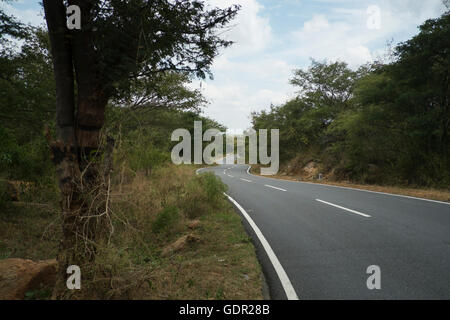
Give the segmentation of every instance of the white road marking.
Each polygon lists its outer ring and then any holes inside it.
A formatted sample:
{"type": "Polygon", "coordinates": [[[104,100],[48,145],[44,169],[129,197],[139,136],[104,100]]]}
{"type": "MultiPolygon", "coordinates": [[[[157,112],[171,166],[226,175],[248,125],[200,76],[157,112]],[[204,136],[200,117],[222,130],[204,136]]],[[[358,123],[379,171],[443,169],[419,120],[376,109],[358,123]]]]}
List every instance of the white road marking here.
{"type": "Polygon", "coordinates": [[[447,202],[429,199],[398,194],[382,192],[356,188],[350,187],[339,186],[331,185],[320,183],[316,183],[300,181],[287,180],[268,177],[266,176],[261,176],[253,174],[249,172],[251,167],[250,165],[247,170],[247,173],[250,175],[262,178],[270,179],[278,181],[283,181],[287,183],[295,183],[306,184],[317,185],[325,187],[329,187],[345,189],[357,191],[373,193],[377,194],[386,195],[405,198],[425,201],[437,203],[441,204],[450,205],[450,202],[447,202]]]}
{"type": "Polygon", "coordinates": [[[226,175],[229,177],[234,178],[234,176],[230,175],[226,175]]]}
{"type": "Polygon", "coordinates": [[[335,204],[324,201],[319,199],[315,199],[315,200],[331,206],[344,210],[351,212],[355,214],[357,214],[367,218],[372,217],[369,215],[365,214],[358,211],[346,208],[335,204]]]}
{"type": "Polygon", "coordinates": [[[253,181],[249,180],[246,179],[241,178],[239,179],[247,182],[251,182],[253,181]]]}
{"type": "Polygon", "coordinates": [[[286,192],[287,190],[280,188],[265,184],[267,185],[264,186],[268,187],[282,191],[286,192]]]}
{"type": "Polygon", "coordinates": [[[271,247],[259,228],[245,210],[232,198],[225,193],[224,193],[233,204],[239,209],[242,214],[246,219],[254,231],[266,252],[279,278],[288,300],[299,300],[299,298],[292,285],[292,284],[285,271],[271,247]]]}

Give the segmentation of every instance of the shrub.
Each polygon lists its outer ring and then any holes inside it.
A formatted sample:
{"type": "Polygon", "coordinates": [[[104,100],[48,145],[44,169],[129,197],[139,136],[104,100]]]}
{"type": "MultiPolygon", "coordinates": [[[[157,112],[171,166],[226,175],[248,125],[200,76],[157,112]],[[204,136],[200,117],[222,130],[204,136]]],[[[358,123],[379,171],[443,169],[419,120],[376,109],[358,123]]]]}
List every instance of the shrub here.
{"type": "Polygon", "coordinates": [[[153,233],[157,233],[166,232],[170,230],[177,222],[179,217],[178,208],[171,206],[167,207],[166,206],[163,210],[158,213],[152,225],[152,229],[153,233]]]}
{"type": "Polygon", "coordinates": [[[179,200],[178,206],[182,209],[185,215],[189,218],[196,218],[205,214],[206,214],[209,208],[208,204],[206,200],[206,194],[204,190],[199,182],[201,180],[193,178],[186,185],[185,192],[183,196],[179,200]]]}
{"type": "Polygon", "coordinates": [[[222,196],[222,193],[226,191],[226,185],[221,182],[221,180],[212,173],[206,173],[198,176],[195,176],[187,183],[184,195],[179,201],[179,206],[188,218],[196,218],[205,214],[211,209],[219,206],[220,200],[222,196]]]}
{"type": "Polygon", "coordinates": [[[8,179],[37,182],[40,181],[50,181],[53,179],[54,167],[50,159],[50,153],[47,142],[43,136],[37,136],[25,143],[21,144],[9,131],[0,128],[0,172],[8,179]]]}
{"type": "Polygon", "coordinates": [[[201,185],[206,193],[206,196],[209,203],[213,205],[217,203],[218,199],[220,199],[222,195],[226,190],[226,185],[222,183],[220,179],[212,173],[207,173],[199,176],[199,180],[201,185]]]}

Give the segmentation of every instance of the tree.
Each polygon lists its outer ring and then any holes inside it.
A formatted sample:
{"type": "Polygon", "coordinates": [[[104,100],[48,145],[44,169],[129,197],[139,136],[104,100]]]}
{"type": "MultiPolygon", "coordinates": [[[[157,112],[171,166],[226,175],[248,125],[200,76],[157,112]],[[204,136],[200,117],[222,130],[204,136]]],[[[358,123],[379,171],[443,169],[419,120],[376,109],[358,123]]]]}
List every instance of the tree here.
{"type": "Polygon", "coordinates": [[[396,60],[390,64],[382,65],[376,64],[370,68],[370,72],[356,82],[351,100],[352,108],[340,113],[327,130],[327,133],[337,137],[328,151],[341,161],[339,165],[347,177],[371,183],[409,184],[431,186],[448,186],[449,180],[448,170],[450,154],[449,128],[450,120],[449,92],[450,58],[448,50],[450,43],[450,14],[445,12],[440,18],[428,20],[420,26],[420,32],[411,39],[398,45],[395,49],[396,60]]]}
{"type": "Polygon", "coordinates": [[[428,20],[420,26],[420,33],[411,39],[399,45],[395,50],[399,61],[390,67],[390,73],[398,85],[399,93],[398,99],[400,111],[407,110],[410,129],[416,132],[420,131],[420,138],[426,143],[422,146],[429,152],[438,152],[442,154],[449,150],[450,138],[450,56],[449,52],[450,42],[450,11],[438,18],[428,20]]]}
{"type": "Polygon", "coordinates": [[[189,77],[185,74],[173,72],[164,72],[149,78],[134,79],[129,89],[122,95],[113,100],[114,105],[129,109],[135,111],[151,112],[157,109],[161,109],[194,110],[199,111],[201,106],[207,103],[199,89],[192,90],[185,86],[190,82],[189,77]]]}
{"type": "Polygon", "coordinates": [[[49,45],[47,33],[40,29],[26,26],[0,9],[0,134],[1,138],[0,149],[0,174],[2,178],[39,182],[43,183],[52,181],[52,165],[48,158],[48,148],[42,133],[43,124],[51,125],[55,112],[54,104],[55,98],[52,64],[48,52],[49,45]]]}
{"type": "Polygon", "coordinates": [[[356,81],[366,72],[366,66],[356,71],[350,70],[345,62],[319,62],[313,60],[311,66],[305,70],[300,69],[294,70],[294,77],[289,81],[299,89],[297,97],[280,106],[272,107],[269,112],[253,113],[252,116],[254,129],[265,128],[277,128],[281,129],[280,140],[280,159],[285,160],[291,159],[299,153],[316,146],[321,147],[330,143],[334,138],[326,130],[340,113],[352,107],[351,99],[356,81]]]}
{"type": "Polygon", "coordinates": [[[41,29],[27,28],[26,38],[22,46],[20,51],[12,50],[8,53],[0,55],[0,68],[1,72],[0,81],[0,124],[6,128],[15,132],[15,134],[22,143],[29,141],[30,137],[41,135],[44,124],[50,125],[54,121],[55,107],[55,90],[54,86],[52,64],[49,52],[49,42],[47,33],[41,29]]]}
{"type": "Polygon", "coordinates": [[[95,258],[96,245],[105,239],[107,224],[106,199],[100,195],[105,187],[98,187],[102,179],[108,179],[108,172],[102,174],[100,170],[101,150],[101,132],[105,119],[105,109],[109,100],[131,90],[132,79],[153,78],[162,72],[173,71],[204,77],[211,74],[209,68],[219,49],[232,43],[218,37],[217,31],[225,27],[236,14],[239,8],[235,5],[226,9],[207,8],[203,1],[189,0],[135,0],[129,1],[107,0],[43,0],[50,41],[56,87],[56,119],[57,139],[50,144],[62,194],[63,238],[58,258],[61,281],[69,264],[77,264],[81,267],[95,258]],[[81,10],[81,30],[69,30],[66,26],[66,5],[77,5],[81,10]],[[95,206],[85,198],[95,199],[95,206]]]}
{"type": "MultiPolygon", "coordinates": [[[[27,35],[27,29],[22,23],[18,21],[12,16],[8,15],[0,8],[0,43],[3,47],[8,40],[6,36],[11,36],[9,37],[24,39],[27,35]]],[[[4,1],[6,0],[1,0],[4,1]]]]}

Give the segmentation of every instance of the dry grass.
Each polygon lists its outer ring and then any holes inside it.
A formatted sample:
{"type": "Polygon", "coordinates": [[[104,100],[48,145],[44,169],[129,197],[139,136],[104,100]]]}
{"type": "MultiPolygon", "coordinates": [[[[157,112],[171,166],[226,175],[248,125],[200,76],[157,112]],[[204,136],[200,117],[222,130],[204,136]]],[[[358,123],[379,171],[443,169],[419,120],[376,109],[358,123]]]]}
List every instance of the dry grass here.
{"type": "MultiPolygon", "coordinates": [[[[109,243],[99,248],[95,263],[82,271],[90,281],[81,283],[83,293],[71,298],[98,299],[262,299],[262,273],[252,244],[244,229],[241,219],[222,194],[224,185],[211,174],[196,175],[194,166],[171,166],[154,170],[151,174],[135,173],[128,169],[120,170],[113,179],[113,186],[110,198],[110,214],[114,230],[109,243]],[[181,237],[190,233],[198,237],[199,241],[169,255],[162,255],[162,250],[181,237]],[[192,219],[200,220],[199,226],[194,229],[187,227],[192,219]],[[171,212],[170,219],[164,216],[164,212],[171,212]]],[[[25,205],[0,216],[0,259],[12,257],[39,259],[55,258],[59,234],[58,212],[49,212],[47,206],[25,205]]]]}
{"type": "MultiPolygon", "coordinates": [[[[410,196],[441,201],[450,202],[450,190],[447,190],[419,188],[412,188],[396,186],[384,186],[376,185],[358,184],[347,181],[340,182],[327,180],[326,177],[322,180],[319,181],[314,179],[306,179],[303,177],[298,175],[276,174],[278,175],[271,176],[271,178],[294,181],[301,181],[321,184],[332,185],[367,190],[388,193],[410,196]]],[[[259,176],[259,166],[252,166],[251,173],[259,176]]]]}
{"type": "Polygon", "coordinates": [[[0,214],[0,259],[11,258],[23,258],[35,260],[41,260],[55,258],[61,229],[59,215],[56,214],[57,210],[53,204],[47,204],[44,206],[22,203],[17,203],[4,208],[0,214]]]}
{"type": "Polygon", "coordinates": [[[134,289],[127,292],[127,298],[138,299],[262,299],[262,274],[253,246],[244,229],[240,218],[222,195],[221,183],[211,176],[195,176],[195,168],[184,166],[171,166],[154,172],[151,176],[137,175],[129,185],[122,186],[122,194],[113,194],[113,210],[120,235],[116,237],[116,245],[121,248],[127,248],[124,253],[132,262],[136,272],[142,276],[136,282],[128,284],[134,289]],[[179,218],[161,232],[155,233],[153,226],[157,216],[167,207],[179,209],[179,218]],[[199,237],[200,241],[168,256],[161,255],[162,249],[186,234],[193,234],[199,237]],[[200,226],[193,231],[187,227],[192,218],[200,219],[200,226]]]}
{"type": "Polygon", "coordinates": [[[201,227],[194,232],[201,238],[200,242],[188,249],[177,253],[161,261],[160,267],[153,273],[143,291],[142,296],[149,299],[262,299],[262,282],[260,268],[256,258],[253,246],[244,231],[239,217],[227,204],[222,211],[201,218],[201,227]]]}

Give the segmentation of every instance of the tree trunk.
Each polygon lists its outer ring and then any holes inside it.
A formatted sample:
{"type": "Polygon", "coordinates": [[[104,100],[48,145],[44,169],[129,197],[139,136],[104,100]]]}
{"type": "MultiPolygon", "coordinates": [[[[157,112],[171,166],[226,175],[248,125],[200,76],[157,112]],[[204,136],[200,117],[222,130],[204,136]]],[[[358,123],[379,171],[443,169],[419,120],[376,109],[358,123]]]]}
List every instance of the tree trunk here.
{"type": "Polygon", "coordinates": [[[43,0],[50,40],[56,86],[57,140],[50,143],[61,194],[62,229],[63,233],[57,258],[59,274],[53,297],[60,298],[84,296],[83,283],[88,283],[93,276],[92,263],[95,259],[98,247],[106,237],[107,231],[106,192],[105,176],[108,180],[109,167],[105,174],[101,175],[100,148],[101,139],[100,133],[104,123],[105,108],[108,101],[95,70],[95,53],[92,37],[92,30],[88,28],[90,17],[90,1],[69,1],[69,3],[79,5],[82,12],[82,30],[69,31],[66,26],[66,9],[62,0],[43,0]],[[83,279],[81,292],[69,291],[66,286],[66,268],[71,265],[79,265],[83,279]],[[77,99],[75,108],[74,81],[74,72],[77,80],[77,99]]]}

